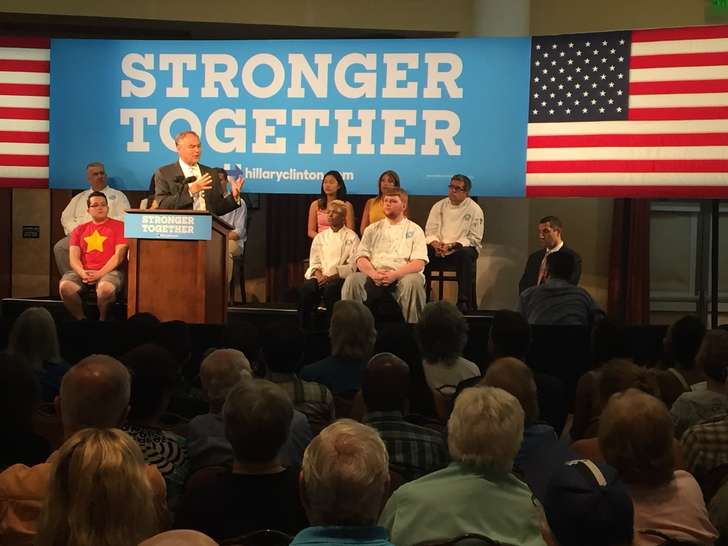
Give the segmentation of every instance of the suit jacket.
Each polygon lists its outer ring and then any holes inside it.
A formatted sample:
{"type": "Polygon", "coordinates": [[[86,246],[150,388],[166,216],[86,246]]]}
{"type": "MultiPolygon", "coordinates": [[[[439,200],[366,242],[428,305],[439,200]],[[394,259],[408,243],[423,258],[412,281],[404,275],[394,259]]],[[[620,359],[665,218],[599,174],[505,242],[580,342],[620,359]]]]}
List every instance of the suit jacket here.
{"type": "MultiPolygon", "coordinates": [[[[193,201],[188,189],[188,184],[184,182],[185,176],[178,161],[159,168],[154,175],[155,185],[155,196],[159,209],[192,209],[193,201]]],[[[201,174],[209,173],[213,178],[212,188],[205,191],[205,201],[208,211],[219,216],[226,214],[240,206],[231,195],[224,197],[220,184],[215,178],[213,170],[209,167],[199,164],[201,174]]]]}
{"type": "MultiPolygon", "coordinates": [[[[526,289],[537,284],[540,266],[546,252],[545,248],[533,253],[528,258],[525,270],[519,283],[519,293],[521,293],[526,289]]],[[[569,280],[573,285],[578,285],[581,274],[581,257],[573,250],[564,244],[558,252],[565,252],[574,256],[574,270],[572,276],[569,280]]]]}

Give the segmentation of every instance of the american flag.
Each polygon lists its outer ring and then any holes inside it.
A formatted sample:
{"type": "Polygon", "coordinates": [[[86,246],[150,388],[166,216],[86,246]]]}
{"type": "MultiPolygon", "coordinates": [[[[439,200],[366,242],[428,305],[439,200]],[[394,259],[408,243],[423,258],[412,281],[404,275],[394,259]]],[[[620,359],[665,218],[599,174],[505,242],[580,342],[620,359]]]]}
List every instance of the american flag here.
{"type": "Polygon", "coordinates": [[[0,187],[48,187],[50,42],[48,38],[0,37],[0,187]]]}
{"type": "Polygon", "coordinates": [[[526,187],[528,196],[713,197],[728,197],[728,26],[702,27],[537,37],[532,40],[526,187]]]}

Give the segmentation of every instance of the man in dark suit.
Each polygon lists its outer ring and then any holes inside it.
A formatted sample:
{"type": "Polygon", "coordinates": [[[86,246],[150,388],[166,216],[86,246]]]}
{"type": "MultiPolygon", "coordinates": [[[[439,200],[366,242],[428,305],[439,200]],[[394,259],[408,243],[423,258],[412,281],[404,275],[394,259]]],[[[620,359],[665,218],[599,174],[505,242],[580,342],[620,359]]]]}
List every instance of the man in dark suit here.
{"type": "Polygon", "coordinates": [[[525,270],[519,283],[519,294],[529,287],[539,285],[545,280],[547,272],[547,256],[554,252],[563,252],[574,256],[574,267],[568,281],[574,285],[578,285],[581,273],[581,257],[573,250],[565,245],[562,239],[562,231],[563,225],[560,219],[554,216],[546,216],[539,221],[538,228],[539,238],[544,246],[544,248],[530,255],[526,265],[525,270]]]}
{"type": "Polygon", "coordinates": [[[198,163],[201,153],[200,139],[194,131],[184,131],[176,136],[175,142],[179,156],[178,162],[160,167],[155,174],[155,197],[160,209],[183,209],[206,210],[219,216],[227,213],[239,207],[241,202],[240,193],[244,181],[241,176],[231,183],[231,193],[225,197],[213,169],[198,163]]]}

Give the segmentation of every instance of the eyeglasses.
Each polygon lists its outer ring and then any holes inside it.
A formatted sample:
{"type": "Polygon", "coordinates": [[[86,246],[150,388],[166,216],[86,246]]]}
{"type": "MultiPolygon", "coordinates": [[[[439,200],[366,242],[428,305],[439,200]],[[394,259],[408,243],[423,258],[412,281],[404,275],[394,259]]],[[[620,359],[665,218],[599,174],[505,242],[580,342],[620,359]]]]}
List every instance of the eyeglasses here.
{"type": "Polygon", "coordinates": [[[464,192],[466,188],[462,187],[461,187],[450,184],[448,187],[449,189],[454,191],[457,192],[464,192]]]}

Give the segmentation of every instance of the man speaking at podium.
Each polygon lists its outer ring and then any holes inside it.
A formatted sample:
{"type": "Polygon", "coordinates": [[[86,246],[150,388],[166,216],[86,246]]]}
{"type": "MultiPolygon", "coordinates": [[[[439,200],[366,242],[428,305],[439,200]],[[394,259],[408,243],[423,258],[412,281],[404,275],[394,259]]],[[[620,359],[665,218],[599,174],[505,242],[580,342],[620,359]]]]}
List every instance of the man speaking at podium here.
{"type": "Polygon", "coordinates": [[[179,157],[178,161],[159,168],[155,174],[155,197],[160,209],[187,209],[207,211],[219,216],[227,213],[239,207],[241,202],[240,193],[244,181],[242,176],[231,182],[231,193],[226,197],[211,168],[198,163],[201,153],[201,146],[199,136],[194,131],[183,131],[176,136],[175,142],[179,157]]]}

